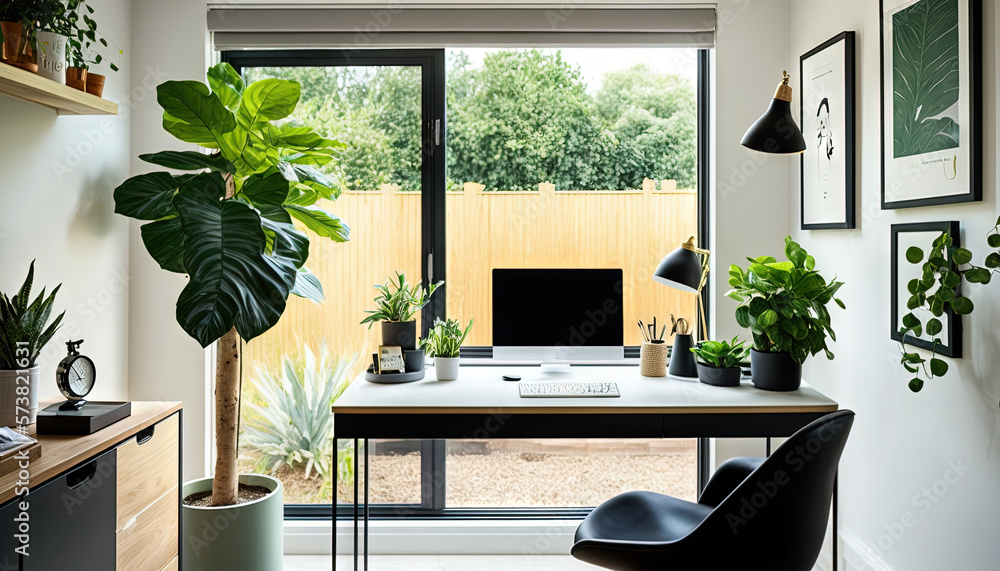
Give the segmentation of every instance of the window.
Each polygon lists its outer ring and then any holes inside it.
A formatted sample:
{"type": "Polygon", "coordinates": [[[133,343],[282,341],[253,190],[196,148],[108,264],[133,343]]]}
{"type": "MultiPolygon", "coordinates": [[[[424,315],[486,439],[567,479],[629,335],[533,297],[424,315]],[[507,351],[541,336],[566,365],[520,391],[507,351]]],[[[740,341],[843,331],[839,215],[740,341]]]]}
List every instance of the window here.
{"type": "MultiPolygon", "coordinates": [[[[446,280],[446,285],[420,318],[423,331],[436,316],[476,321],[466,345],[469,354],[490,354],[490,270],[496,267],[622,267],[625,279],[625,313],[642,318],[695,315],[695,297],[652,282],[649,277],[661,257],[691,235],[706,236],[703,169],[706,92],[699,83],[708,62],[705,49],[650,48],[453,48],[446,50],[293,51],[229,52],[224,55],[249,81],[265,77],[291,78],[302,84],[302,98],[292,119],[348,144],[332,174],[344,180],[345,192],[328,210],[342,217],[352,230],[350,243],[312,242],[309,266],[323,281],[327,300],[321,305],[294,298],[277,326],[246,347],[242,458],[247,469],[276,472],[284,483],[288,514],[321,516],[336,495],[339,505],[353,502],[353,443],[341,442],[335,463],[329,438],[306,443],[273,408],[295,382],[316,399],[332,384],[334,396],[366,367],[378,342],[378,331],[359,324],[373,297],[372,285],[401,269],[411,281],[446,280]],[[333,493],[331,471],[338,470],[342,487],[333,493]]],[[[695,440],[610,442],[602,440],[429,441],[369,440],[369,485],[374,515],[395,513],[403,505],[410,514],[493,513],[507,509],[558,511],[592,506],[623,490],[643,488],[693,499],[699,465],[695,440]]],[[[642,336],[626,319],[625,340],[635,353],[642,336]]]]}

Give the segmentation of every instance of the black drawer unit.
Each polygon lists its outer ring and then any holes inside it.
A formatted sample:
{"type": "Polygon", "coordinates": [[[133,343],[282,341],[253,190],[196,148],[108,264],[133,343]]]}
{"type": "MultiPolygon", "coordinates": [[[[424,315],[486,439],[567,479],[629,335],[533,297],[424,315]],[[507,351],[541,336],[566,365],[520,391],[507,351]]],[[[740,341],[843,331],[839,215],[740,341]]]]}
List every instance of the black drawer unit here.
{"type": "Polygon", "coordinates": [[[116,569],[116,513],[117,477],[116,450],[112,449],[31,491],[28,495],[31,535],[29,556],[21,558],[21,571],[110,571],[116,569]]]}
{"type": "Polygon", "coordinates": [[[0,571],[19,571],[19,555],[14,551],[18,544],[15,535],[18,523],[14,519],[19,516],[18,507],[19,498],[15,498],[0,509],[0,571]]]}

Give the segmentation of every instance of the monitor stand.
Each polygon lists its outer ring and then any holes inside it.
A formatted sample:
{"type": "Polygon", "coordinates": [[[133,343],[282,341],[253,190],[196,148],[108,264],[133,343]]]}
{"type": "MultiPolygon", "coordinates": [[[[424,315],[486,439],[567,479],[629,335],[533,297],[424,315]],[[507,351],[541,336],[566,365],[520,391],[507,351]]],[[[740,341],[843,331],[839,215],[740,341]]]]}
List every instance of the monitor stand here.
{"type": "Polygon", "coordinates": [[[557,363],[541,363],[541,372],[545,374],[568,374],[572,373],[571,364],[567,362],[561,362],[557,363]]]}

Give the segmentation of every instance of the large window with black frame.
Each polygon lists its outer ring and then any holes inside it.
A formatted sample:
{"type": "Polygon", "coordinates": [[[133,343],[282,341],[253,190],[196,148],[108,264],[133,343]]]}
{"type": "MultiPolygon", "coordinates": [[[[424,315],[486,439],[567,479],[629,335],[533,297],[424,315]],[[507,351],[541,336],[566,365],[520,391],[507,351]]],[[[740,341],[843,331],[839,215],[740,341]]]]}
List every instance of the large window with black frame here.
{"type": "MultiPolygon", "coordinates": [[[[314,240],[308,265],[324,284],[326,299],[320,304],[293,297],[278,325],[246,346],[240,457],[245,470],[275,474],[283,481],[288,516],[330,514],[330,503],[351,504],[354,481],[353,441],[332,449],[330,403],[366,368],[380,341],[378,328],[359,323],[374,306],[375,285],[402,272],[411,284],[445,279],[444,295],[419,315],[421,332],[438,316],[474,322],[463,354],[488,355],[492,344],[490,275],[493,268],[622,268],[625,312],[625,344],[641,345],[636,318],[671,315],[695,318],[695,298],[649,279],[663,253],[705,230],[699,222],[705,203],[700,179],[699,126],[708,124],[699,74],[706,73],[707,51],[679,48],[474,48],[436,50],[352,52],[348,58],[336,51],[240,51],[223,55],[249,81],[273,76],[300,82],[302,99],[289,121],[310,127],[344,145],[335,162],[322,167],[341,182],[341,195],[324,209],[339,215],[352,230],[349,243],[314,240]],[[331,489],[336,470],[340,489],[331,489]]],[[[471,513],[580,511],[627,490],[646,489],[694,500],[696,494],[698,456],[696,440],[579,440],[537,440],[369,441],[368,486],[374,515],[471,513]]]]}

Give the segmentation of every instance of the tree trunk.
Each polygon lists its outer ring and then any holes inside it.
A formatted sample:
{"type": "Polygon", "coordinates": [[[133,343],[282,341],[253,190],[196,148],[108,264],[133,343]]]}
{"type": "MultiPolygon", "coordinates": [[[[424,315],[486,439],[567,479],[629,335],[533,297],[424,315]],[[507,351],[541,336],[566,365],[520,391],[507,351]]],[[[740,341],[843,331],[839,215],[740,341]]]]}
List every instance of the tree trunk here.
{"type": "Polygon", "coordinates": [[[216,413],[216,464],[212,492],[212,506],[236,505],[238,492],[238,476],[237,453],[239,403],[240,339],[234,327],[218,340],[215,399],[216,413]]]}

